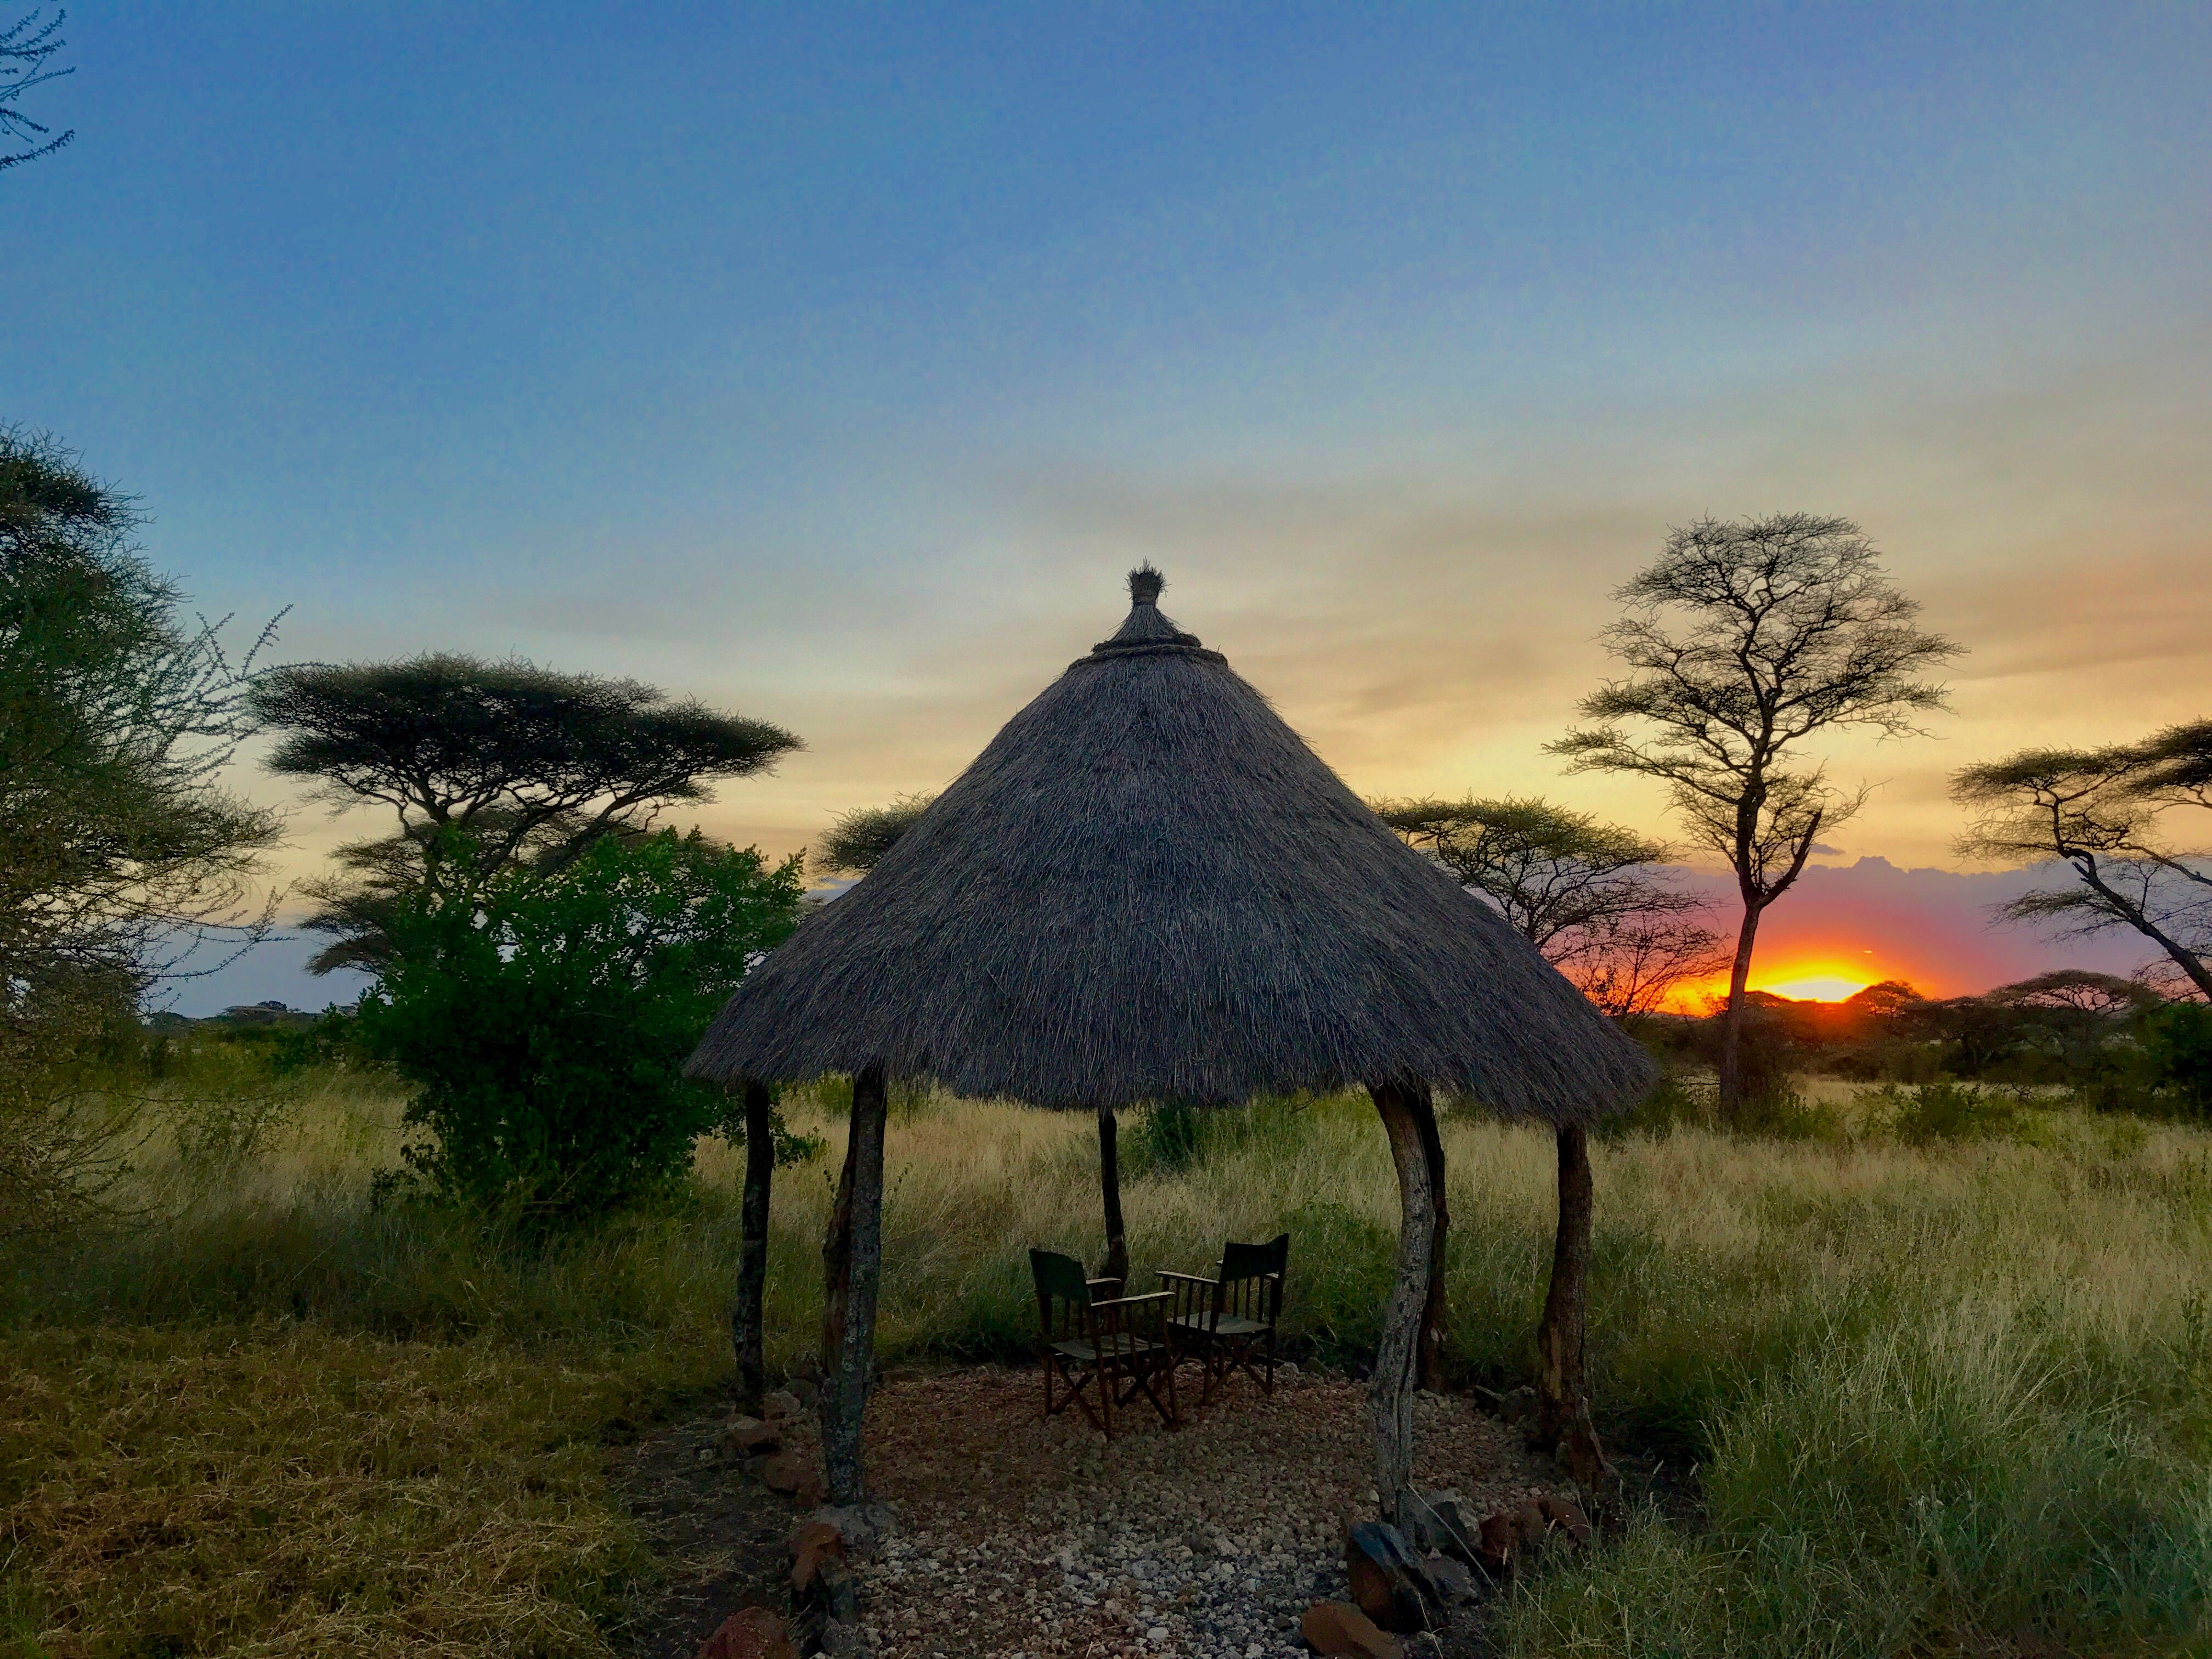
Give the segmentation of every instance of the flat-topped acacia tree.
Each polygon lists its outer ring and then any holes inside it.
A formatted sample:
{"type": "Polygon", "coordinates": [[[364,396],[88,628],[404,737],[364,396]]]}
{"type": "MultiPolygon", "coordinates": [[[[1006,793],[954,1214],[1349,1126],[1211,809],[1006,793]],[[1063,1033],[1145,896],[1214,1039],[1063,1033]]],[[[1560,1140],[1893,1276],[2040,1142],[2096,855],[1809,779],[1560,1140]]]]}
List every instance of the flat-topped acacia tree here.
{"type": "Polygon", "coordinates": [[[249,703],[257,723],[278,738],[264,763],[276,774],[310,780],[335,807],[380,806],[394,815],[396,834],[340,849],[347,874],[310,888],[325,907],[305,925],[334,939],[315,960],[315,969],[378,966],[384,947],[382,921],[394,902],[419,886],[444,848],[465,845],[483,876],[520,862],[556,867],[604,835],[646,830],[665,805],[707,799],[714,782],[757,774],[803,744],[794,735],[769,722],[719,711],[629,679],[555,671],[526,661],[434,653],[391,663],[305,664],[270,670],[255,682],[249,703]]]}
{"type": "Polygon", "coordinates": [[[2089,750],[2035,749],[1963,769],[1954,777],[1953,797],[1977,811],[1974,825],[1958,844],[1964,855],[2025,865],[2063,865],[2071,883],[2037,887],[2007,903],[2000,913],[2005,920],[2048,927],[2063,936],[2084,937],[2123,929],[2140,933],[2165,957],[2168,974],[2196,995],[2212,1001],[2212,860],[2197,843],[2172,842],[2164,819],[2212,809],[2212,720],[2170,727],[2136,743],[2089,750]]]}
{"type": "Polygon", "coordinates": [[[1401,1244],[1370,1389],[1379,1495],[1394,1519],[1409,1501],[1415,1346],[1429,1285],[1437,1180],[1430,1154],[1435,1088],[1553,1122],[1589,1120],[1634,1103],[1654,1080],[1651,1063],[1488,907],[1398,839],[1225,662],[1158,611],[1161,577],[1148,566],[1132,574],[1127,619],[1017,715],[848,892],[811,914],[731,997],[690,1062],[693,1073],[736,1087],[844,1073],[854,1079],[845,1160],[825,1245],[823,1457],[832,1499],[848,1504],[864,1497],[860,1431],[874,1340],[888,1079],[928,1079],[957,1093],[1081,1111],[1176,1099],[1203,1107],[1237,1105],[1261,1093],[1368,1087],[1388,1137],[1401,1193],[1401,1244]]]}

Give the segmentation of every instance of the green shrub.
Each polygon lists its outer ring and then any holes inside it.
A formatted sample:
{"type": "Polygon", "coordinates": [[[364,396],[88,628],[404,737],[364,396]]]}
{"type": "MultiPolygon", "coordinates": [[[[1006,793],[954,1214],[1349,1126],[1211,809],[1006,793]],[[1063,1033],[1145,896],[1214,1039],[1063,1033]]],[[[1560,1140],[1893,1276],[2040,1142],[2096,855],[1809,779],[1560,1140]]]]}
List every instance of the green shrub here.
{"type": "Polygon", "coordinates": [[[1146,1109],[1121,1145],[1124,1176],[1183,1174],[1204,1162],[1248,1146],[1270,1145],[1289,1152],[1300,1144],[1309,1128],[1314,1103],[1303,1096],[1263,1096],[1241,1107],[1206,1108],[1180,1100],[1165,1101],[1146,1109]]]}
{"type": "Polygon", "coordinates": [[[1591,1132],[1600,1139],[1616,1139],[1632,1134],[1663,1135],[1681,1126],[1711,1127],[1717,1117],[1716,1091],[1709,1083],[1701,1086],[1674,1066],[1664,1070],[1660,1082],[1645,1098],[1626,1112],[1600,1119],[1591,1132]]]}
{"type": "Polygon", "coordinates": [[[2168,1095],[2179,1113],[2198,1120],[2212,1118],[2212,1006],[2201,1003],[2172,1003],[2153,1012],[2142,1023],[2144,1066],[2152,1085],[2168,1095]]]}
{"type": "Polygon", "coordinates": [[[1883,1127],[1896,1139],[1909,1146],[1926,1146],[1947,1140],[1974,1140],[2013,1138],[2021,1131],[2018,1100],[1995,1091],[1938,1080],[1907,1091],[1891,1085],[1868,1093],[1863,1103],[1882,1115],[1883,1127]]]}
{"type": "Polygon", "coordinates": [[[1728,1116],[1727,1127],[1738,1134],[1770,1139],[1839,1142],[1848,1138],[1848,1130],[1840,1111],[1822,1101],[1808,1099],[1785,1083],[1770,1081],[1765,1087],[1747,1093],[1728,1116]]]}
{"type": "MultiPolygon", "coordinates": [[[[402,1154],[418,1188],[446,1199],[569,1220],[669,1185],[689,1170],[694,1140],[710,1129],[741,1135],[743,1123],[721,1091],[682,1079],[679,1068],[755,954],[780,943],[795,924],[800,890],[796,860],[769,869],[760,854],[668,831],[634,840],[604,837],[564,868],[544,875],[510,866],[477,883],[430,885],[397,907],[389,924],[393,957],[360,1006],[362,1040],[416,1088],[405,1121],[422,1133],[402,1154]]],[[[464,847],[444,856],[447,869],[471,865],[464,847]]]]}

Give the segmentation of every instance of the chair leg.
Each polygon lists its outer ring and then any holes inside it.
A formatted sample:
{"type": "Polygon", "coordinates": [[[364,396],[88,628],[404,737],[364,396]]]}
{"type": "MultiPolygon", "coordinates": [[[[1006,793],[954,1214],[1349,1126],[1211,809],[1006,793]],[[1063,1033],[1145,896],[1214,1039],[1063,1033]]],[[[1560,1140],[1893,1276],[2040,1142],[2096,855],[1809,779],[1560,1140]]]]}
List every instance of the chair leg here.
{"type": "MultiPolygon", "coordinates": [[[[1046,1362],[1046,1417],[1065,1411],[1072,1405],[1080,1411],[1091,1427],[1103,1430],[1110,1439],[1110,1428],[1085,1395],[1085,1386],[1097,1382],[1103,1395],[1111,1393],[1109,1389],[1100,1378],[1096,1370],[1080,1376],[1065,1368],[1054,1357],[1046,1362]],[[1055,1405],[1053,1399],[1053,1375],[1057,1370],[1066,1392],[1055,1405]]],[[[1110,1407],[1110,1400],[1101,1402],[1110,1407]]]]}

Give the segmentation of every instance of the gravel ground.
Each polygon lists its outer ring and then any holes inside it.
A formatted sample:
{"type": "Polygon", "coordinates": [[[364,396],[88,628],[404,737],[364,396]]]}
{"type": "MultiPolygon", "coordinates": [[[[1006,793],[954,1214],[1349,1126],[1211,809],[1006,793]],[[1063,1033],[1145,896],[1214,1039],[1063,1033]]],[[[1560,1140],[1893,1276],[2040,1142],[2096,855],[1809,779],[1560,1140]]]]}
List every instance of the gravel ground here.
{"type": "MultiPolygon", "coordinates": [[[[1376,1513],[1363,1386],[1331,1377],[1285,1376],[1272,1400],[1242,1381],[1171,1432],[1154,1418],[1121,1419],[1110,1448],[1075,1414],[1040,1421],[1037,1374],[994,1369],[888,1381],[870,1403],[870,1484],[899,1516],[898,1529],[861,1561],[864,1651],[880,1659],[1048,1659],[1138,1655],[1200,1659],[1281,1659],[1301,1652],[1296,1620],[1314,1601],[1344,1595],[1345,1522],[1376,1513]]],[[[1456,1490],[1480,1513],[1563,1486],[1522,1451],[1516,1434],[1462,1399],[1422,1395],[1417,1408],[1419,1483],[1456,1490]]]]}

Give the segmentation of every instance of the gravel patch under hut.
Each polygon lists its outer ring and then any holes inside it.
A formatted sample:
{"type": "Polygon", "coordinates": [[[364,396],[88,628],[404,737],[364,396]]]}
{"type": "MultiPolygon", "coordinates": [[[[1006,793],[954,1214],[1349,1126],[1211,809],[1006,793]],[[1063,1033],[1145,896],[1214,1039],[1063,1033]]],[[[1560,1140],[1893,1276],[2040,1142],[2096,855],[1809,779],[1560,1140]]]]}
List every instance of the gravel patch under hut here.
{"type": "MultiPolygon", "coordinates": [[[[1200,1659],[1279,1659],[1301,1652],[1296,1620],[1314,1601],[1343,1595],[1345,1522],[1376,1512],[1364,1387],[1340,1379],[1285,1375],[1273,1400],[1240,1382],[1201,1416],[1186,1405],[1183,1427],[1170,1432],[1149,1413],[1120,1418],[1111,1447],[1077,1418],[1040,1420],[1037,1375],[996,1369],[889,1381],[872,1400],[867,1427],[871,1486],[896,1507],[900,1527],[861,1564],[864,1650],[880,1659],[1055,1659],[1139,1654],[1200,1659]]],[[[1425,1486],[1456,1488],[1480,1514],[1561,1486],[1522,1451],[1517,1433],[1459,1398],[1423,1395],[1417,1400],[1418,1480],[1425,1486]]]]}

